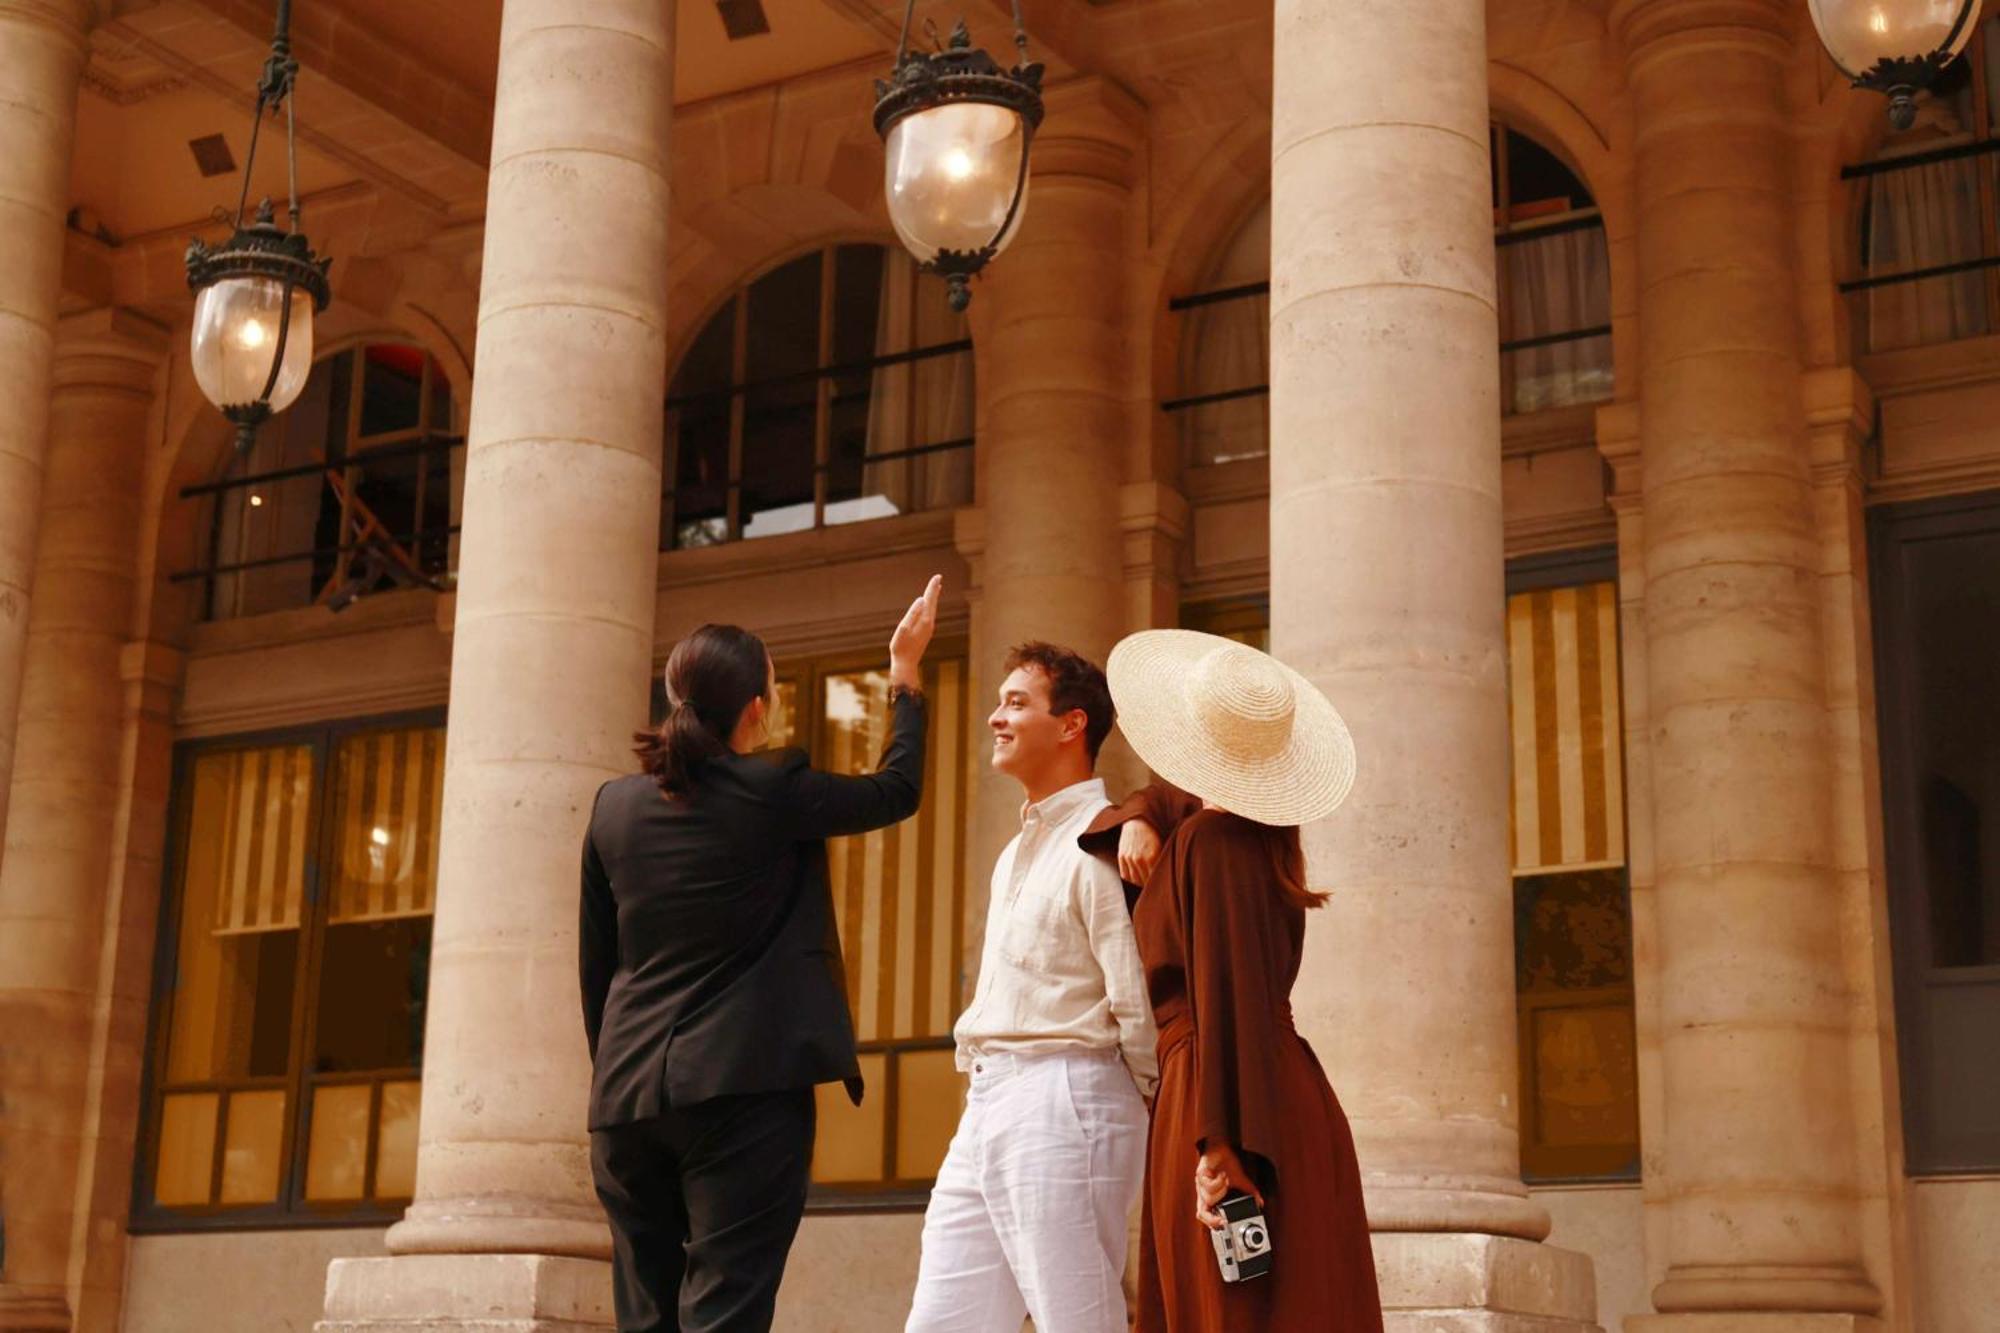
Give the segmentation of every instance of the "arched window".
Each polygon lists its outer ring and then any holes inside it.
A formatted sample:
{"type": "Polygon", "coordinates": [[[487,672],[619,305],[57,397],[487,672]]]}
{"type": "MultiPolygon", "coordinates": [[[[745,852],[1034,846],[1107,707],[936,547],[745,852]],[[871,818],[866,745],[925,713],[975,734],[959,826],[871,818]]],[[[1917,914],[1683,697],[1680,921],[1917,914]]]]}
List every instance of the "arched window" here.
{"type": "Polygon", "coordinates": [[[220,619],[325,604],[338,611],[363,594],[399,587],[444,585],[455,566],[457,524],[463,477],[450,385],[437,362],[418,346],[377,342],[337,352],[318,361],[298,402],[263,426],[253,449],[232,459],[220,479],[182,491],[182,502],[211,504],[207,562],[173,575],[174,582],[201,581],[207,618],[220,619]]]}
{"type": "Polygon", "coordinates": [[[1945,342],[2000,330],[2000,147],[2000,67],[1996,67],[1996,43],[2000,43],[2000,17],[1981,24],[1964,56],[1946,71],[1933,95],[1920,100],[1916,122],[1907,130],[1890,133],[1874,159],[1842,170],[1865,191],[1861,236],[1862,276],[1841,286],[1849,299],[1857,350],[1880,351],[1945,342]]]}
{"type": "Polygon", "coordinates": [[[942,282],[918,273],[906,253],[871,244],[827,246],[782,264],[739,290],[703,327],[672,376],[668,397],[662,547],[693,547],[967,504],[972,499],[973,365],[965,319],[948,308],[942,282]]]}
{"type": "MultiPolygon", "coordinates": [[[[1553,154],[1520,132],[1496,123],[1492,128],[1493,194],[1504,412],[1524,413],[1607,399],[1612,395],[1610,263],[1601,214],[1581,180],[1553,154]]],[[[1162,405],[1180,418],[1186,461],[1195,466],[1263,455],[1268,449],[1268,299],[1270,214],[1268,200],[1246,219],[1205,272],[1198,291],[1170,301],[1170,309],[1184,317],[1179,394],[1162,405]]]]}

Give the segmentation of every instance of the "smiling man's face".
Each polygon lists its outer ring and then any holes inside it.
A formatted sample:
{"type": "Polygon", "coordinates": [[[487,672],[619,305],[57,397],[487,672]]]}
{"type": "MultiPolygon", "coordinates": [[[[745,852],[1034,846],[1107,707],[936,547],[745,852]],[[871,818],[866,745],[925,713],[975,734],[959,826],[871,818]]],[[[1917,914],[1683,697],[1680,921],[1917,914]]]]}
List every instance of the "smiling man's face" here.
{"type": "Polygon", "coordinates": [[[998,705],[988,719],[993,738],[992,767],[1032,786],[1031,779],[1055,762],[1067,744],[1080,743],[1087,720],[1079,709],[1057,718],[1051,711],[1050,680],[1038,666],[1023,666],[1012,671],[1000,685],[998,705]]]}

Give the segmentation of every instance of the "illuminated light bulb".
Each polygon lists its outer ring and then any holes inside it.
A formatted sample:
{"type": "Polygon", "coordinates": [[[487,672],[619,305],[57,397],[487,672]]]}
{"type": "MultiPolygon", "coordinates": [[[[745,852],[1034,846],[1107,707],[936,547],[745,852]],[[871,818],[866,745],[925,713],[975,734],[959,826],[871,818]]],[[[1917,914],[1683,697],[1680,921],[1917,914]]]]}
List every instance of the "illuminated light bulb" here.
{"type": "Polygon", "coordinates": [[[1870,11],[1868,22],[1870,28],[1875,34],[1886,35],[1889,30],[1888,16],[1882,8],[1876,7],[1870,11]]]}
{"type": "Polygon", "coordinates": [[[246,350],[254,351],[263,347],[269,339],[269,333],[261,321],[247,320],[239,327],[237,338],[238,344],[246,350]]]}
{"type": "Polygon", "coordinates": [[[963,146],[954,146],[944,155],[942,164],[947,175],[953,180],[962,181],[969,178],[975,171],[975,164],[969,152],[963,146]]]}
{"type": "Polygon", "coordinates": [[[390,834],[386,828],[378,826],[371,829],[371,840],[375,845],[386,847],[390,841],[390,834]]]}
{"type": "Polygon", "coordinates": [[[264,503],[264,499],[260,494],[252,493],[249,497],[248,502],[251,507],[261,507],[264,503]]]}

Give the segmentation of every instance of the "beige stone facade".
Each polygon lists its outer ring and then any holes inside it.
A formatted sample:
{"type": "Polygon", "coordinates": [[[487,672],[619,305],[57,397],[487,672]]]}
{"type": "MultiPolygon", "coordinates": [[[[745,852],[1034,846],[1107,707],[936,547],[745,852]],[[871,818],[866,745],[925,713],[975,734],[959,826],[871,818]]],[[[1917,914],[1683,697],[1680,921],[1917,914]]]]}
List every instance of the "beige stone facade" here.
{"type": "MultiPolygon", "coordinates": [[[[1988,505],[1999,492],[2000,301],[1990,264],[1905,287],[1856,283],[1933,261],[1886,239],[1914,203],[1872,165],[1911,150],[1986,172],[1964,207],[2000,210],[2000,32],[1973,45],[1982,82],[1891,143],[1880,100],[1837,77],[1793,0],[1029,0],[1030,49],[1050,70],[1025,226],[946,334],[891,327],[899,273],[869,110],[901,13],[881,0],[761,0],[766,31],[733,37],[707,0],[296,0],[303,228],[334,263],[315,386],[246,460],[193,382],[182,249],[236,191],[269,0],[0,0],[0,1331],[609,1329],[608,1237],[590,1191],[573,963],[575,845],[596,783],[627,768],[651,673],[693,626],[731,619],[765,636],[820,762],[851,762],[874,662],[911,591],[942,572],[949,725],[920,831],[854,845],[843,924],[876,1085],[902,1089],[859,1175],[828,1156],[787,1277],[779,1326],[806,1333],[898,1328],[915,1270],[933,1061],[978,958],[983,886],[1017,799],[981,762],[981,720],[1007,645],[1051,637],[1100,655],[1129,630],[1180,622],[1255,637],[1324,686],[1354,726],[1363,777],[1346,809],[1307,835],[1313,879],[1333,904],[1313,919],[1296,1011],[1354,1121],[1393,1329],[1983,1333],[2000,1304],[2000,1160],[1939,1151],[1926,1089],[1976,1085],[1912,1062],[1893,728],[1876,683],[1907,649],[1902,608],[1879,604],[1882,516],[1988,505]],[[193,908],[189,882],[240,844],[196,811],[242,754],[294,756],[313,811],[262,785],[239,808],[311,833],[193,908]],[[1555,874],[1567,891],[1615,883],[1614,976],[1537,990],[1524,883],[1555,874]],[[355,574],[354,496],[414,526],[415,587],[355,574]],[[381,810],[406,798],[416,860],[341,869],[403,835],[381,810]],[[378,1010],[342,977],[413,979],[413,1009],[378,1010]],[[205,179],[189,146],[215,134],[237,164],[205,179]],[[367,375],[415,386],[372,418],[367,375]],[[353,1161],[320,1140],[352,1113],[353,1161]]],[[[965,0],[977,40],[1007,48],[1006,4],[965,0]]],[[[1144,776],[1117,743],[1104,760],[1114,787],[1144,776]]],[[[920,0],[917,20],[947,31],[959,11],[920,0]]]]}

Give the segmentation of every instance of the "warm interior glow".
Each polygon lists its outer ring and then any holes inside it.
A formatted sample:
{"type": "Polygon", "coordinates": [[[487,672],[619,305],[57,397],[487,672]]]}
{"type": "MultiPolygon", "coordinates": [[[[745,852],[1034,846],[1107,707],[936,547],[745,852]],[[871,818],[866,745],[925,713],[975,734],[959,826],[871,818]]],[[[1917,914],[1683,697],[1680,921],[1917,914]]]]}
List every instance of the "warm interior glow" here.
{"type": "MultiPolygon", "coordinates": [[[[223,279],[197,294],[192,340],[193,370],[203,394],[218,407],[252,403],[263,397],[277,349],[279,320],[284,317],[284,284],[270,278],[245,276],[223,279]]],[[[298,290],[291,305],[282,363],[268,399],[273,413],[289,407],[305,387],[313,359],[313,304],[310,294],[298,290]]]]}
{"type": "Polygon", "coordinates": [[[270,335],[264,323],[255,319],[248,319],[241,324],[236,332],[236,340],[242,348],[248,351],[255,351],[262,348],[269,341],[270,335]]]}
{"type": "Polygon", "coordinates": [[[1879,6],[1870,11],[1869,20],[1869,26],[1872,31],[1881,35],[1886,35],[1889,30],[1888,16],[1879,6]]]}
{"type": "Polygon", "coordinates": [[[1002,250],[1017,229],[1025,206],[1025,187],[1020,170],[1028,142],[1022,118],[1009,108],[977,102],[957,102],[909,115],[892,127],[886,145],[886,187],[891,220],[904,244],[920,262],[932,261],[941,250],[976,251],[991,244],[1002,250]],[[1008,221],[1017,187],[1023,190],[1023,207],[1008,221]]]}
{"type": "Polygon", "coordinates": [[[261,494],[253,493],[249,497],[248,502],[251,507],[260,507],[264,504],[264,500],[261,494]]]}

